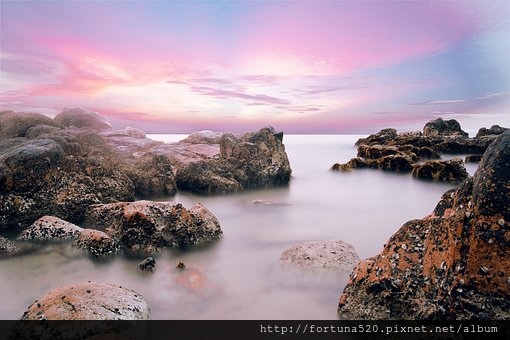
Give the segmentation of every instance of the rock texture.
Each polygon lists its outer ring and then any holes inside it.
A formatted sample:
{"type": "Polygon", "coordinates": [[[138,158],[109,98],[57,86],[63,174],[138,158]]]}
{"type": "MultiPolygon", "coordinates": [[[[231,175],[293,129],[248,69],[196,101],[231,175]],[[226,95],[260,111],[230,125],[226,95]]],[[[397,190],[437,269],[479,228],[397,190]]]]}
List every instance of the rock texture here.
{"type": "Polygon", "coordinates": [[[119,242],[112,238],[107,234],[101,231],[92,229],[83,229],[75,240],[74,244],[72,245],[76,247],[86,251],[91,255],[96,257],[100,257],[106,255],[114,254],[120,250],[120,246],[119,242]]]}
{"type": "Polygon", "coordinates": [[[360,262],[351,274],[349,282],[340,298],[338,310],[341,318],[356,319],[510,319],[510,265],[508,258],[510,251],[510,204],[510,131],[499,136],[487,150],[477,171],[473,178],[468,178],[456,188],[445,193],[432,214],[424,219],[408,221],[389,240],[380,254],[360,262]]]}
{"type": "Polygon", "coordinates": [[[16,253],[19,252],[19,249],[14,242],[4,237],[0,236],[0,256],[5,255],[11,255],[16,253]]]}
{"type": "Polygon", "coordinates": [[[464,166],[462,159],[457,158],[446,161],[428,161],[422,164],[419,164],[415,166],[412,172],[413,176],[418,178],[423,179],[438,181],[455,182],[459,182],[465,179],[469,176],[464,166]]]}
{"type": "Polygon", "coordinates": [[[222,234],[219,222],[213,214],[200,203],[188,210],[178,203],[168,202],[136,201],[110,204],[92,205],[87,216],[87,222],[97,226],[101,225],[107,227],[106,232],[114,238],[119,240],[130,251],[144,251],[149,253],[157,251],[163,247],[178,247],[205,244],[221,238],[222,234]]]}
{"type": "Polygon", "coordinates": [[[231,134],[223,134],[220,143],[220,157],[211,161],[191,163],[177,170],[176,178],[177,188],[200,193],[223,193],[237,191],[249,188],[278,186],[287,184],[290,180],[291,170],[289,161],[287,157],[283,143],[283,132],[277,133],[272,127],[266,127],[257,132],[245,134],[239,138],[231,134]]]}
{"type": "Polygon", "coordinates": [[[150,312],[148,304],[139,293],[119,286],[106,283],[89,281],[87,282],[79,282],[54,289],[34,302],[22,316],[20,320],[145,320],[149,319],[150,312]]]}
{"type": "Polygon", "coordinates": [[[83,108],[77,107],[70,107],[65,109],[53,119],[56,121],[67,127],[83,128],[87,128],[98,131],[105,130],[111,130],[112,126],[103,116],[96,112],[88,110],[83,108]]]}
{"type": "Polygon", "coordinates": [[[359,258],[352,245],[342,241],[311,241],[298,244],[284,251],[280,258],[281,262],[284,266],[304,270],[309,270],[350,271],[359,262],[359,258]]]}
{"type": "Polygon", "coordinates": [[[367,168],[398,172],[412,172],[416,178],[426,178],[444,181],[455,181],[463,180],[467,174],[462,163],[450,161],[431,162],[427,161],[441,158],[440,154],[483,154],[489,145],[507,129],[495,126],[489,129],[482,128],[475,138],[469,138],[467,133],[462,130],[459,123],[454,120],[443,120],[439,118],[426,124],[421,132],[409,132],[399,133],[394,129],[384,129],[377,133],[357,140],[358,152],[357,157],[344,164],[337,163],[332,166],[331,170],[342,171],[347,171],[360,168],[367,168]]]}
{"type": "Polygon", "coordinates": [[[36,221],[19,235],[18,239],[31,241],[34,240],[40,241],[49,240],[55,240],[76,239],[82,231],[83,229],[71,223],[54,216],[43,216],[36,221]]]}

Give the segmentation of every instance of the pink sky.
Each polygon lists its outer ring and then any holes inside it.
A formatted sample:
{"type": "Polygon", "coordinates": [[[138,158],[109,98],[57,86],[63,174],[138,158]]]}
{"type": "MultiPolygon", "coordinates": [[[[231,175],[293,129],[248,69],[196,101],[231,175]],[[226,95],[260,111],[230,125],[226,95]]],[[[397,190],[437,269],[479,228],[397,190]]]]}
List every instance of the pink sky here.
{"type": "Polygon", "coordinates": [[[510,125],[510,5],[507,1],[475,2],[445,2],[429,1],[407,2],[317,2],[311,1],[269,2],[169,2],[163,1],[133,2],[57,2],[1,1],[0,110],[38,111],[52,116],[68,106],[82,106],[104,114],[118,127],[129,125],[155,132],[188,132],[201,129],[244,131],[270,125],[287,132],[365,132],[388,126],[419,127],[436,116],[455,117],[465,126],[472,128],[490,124],[510,125]]]}

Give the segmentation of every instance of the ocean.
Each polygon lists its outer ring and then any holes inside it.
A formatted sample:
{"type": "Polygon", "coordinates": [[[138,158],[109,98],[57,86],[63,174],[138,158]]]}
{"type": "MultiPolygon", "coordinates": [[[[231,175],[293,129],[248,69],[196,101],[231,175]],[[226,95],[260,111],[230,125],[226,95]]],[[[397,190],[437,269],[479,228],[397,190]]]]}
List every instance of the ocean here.
{"type": "MultiPolygon", "coordinates": [[[[0,319],[18,319],[32,302],[53,288],[77,281],[94,280],[118,284],[141,293],[151,306],[151,319],[336,319],[338,299],[347,281],[349,272],[303,272],[282,267],[279,259],[282,252],[296,243],[314,240],[342,240],[353,245],[361,259],[378,254],[387,240],[408,220],[421,218],[431,213],[443,193],[454,184],[429,182],[413,179],[410,174],[398,174],[372,170],[360,170],[344,173],[328,170],[336,162],[345,162],[356,155],[355,141],[364,135],[284,135],[284,141],[293,172],[291,181],[287,187],[255,190],[220,196],[200,196],[189,193],[180,193],[171,197],[158,197],[153,200],[178,201],[188,208],[199,201],[216,215],[220,222],[224,235],[220,241],[206,247],[164,251],[156,256],[156,270],[152,273],[141,273],[136,267],[143,257],[118,256],[107,260],[96,260],[83,255],[68,244],[54,243],[25,255],[0,260],[1,279],[0,284],[0,319]],[[183,271],[176,270],[177,262],[183,262],[187,269],[183,271]],[[257,200],[271,201],[275,204],[252,204],[257,200]]],[[[149,135],[153,140],[178,141],[187,135],[149,135]]],[[[467,164],[468,173],[473,174],[477,165],[467,164]]]]}

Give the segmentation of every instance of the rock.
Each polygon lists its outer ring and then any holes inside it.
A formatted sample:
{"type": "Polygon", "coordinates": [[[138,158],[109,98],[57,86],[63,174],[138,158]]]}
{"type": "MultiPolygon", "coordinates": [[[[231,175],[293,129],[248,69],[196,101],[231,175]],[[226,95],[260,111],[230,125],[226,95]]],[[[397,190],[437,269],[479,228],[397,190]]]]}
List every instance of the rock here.
{"type": "Polygon", "coordinates": [[[395,155],[400,153],[399,148],[395,146],[391,146],[373,145],[369,145],[361,144],[358,148],[358,152],[357,157],[361,157],[367,159],[378,159],[390,155],[395,155]]]}
{"type": "Polygon", "coordinates": [[[107,234],[101,231],[92,229],[83,229],[76,239],[73,245],[78,248],[87,251],[91,255],[98,257],[114,254],[120,250],[120,244],[114,239],[107,234]]]}
{"type": "Polygon", "coordinates": [[[19,249],[14,242],[4,237],[0,236],[0,256],[7,255],[11,255],[16,253],[19,252],[19,249]]]}
{"type": "Polygon", "coordinates": [[[479,163],[481,160],[483,155],[477,154],[479,155],[470,155],[466,156],[465,161],[465,163],[479,163]]]}
{"type": "Polygon", "coordinates": [[[112,138],[119,137],[126,137],[138,139],[145,139],[147,138],[145,132],[137,128],[131,127],[127,127],[123,130],[120,130],[102,131],[101,134],[104,137],[108,137],[112,138]]]}
{"type": "Polygon", "coordinates": [[[135,189],[135,194],[140,197],[153,196],[171,195],[176,193],[176,187],[174,175],[170,161],[164,156],[151,153],[147,153],[142,156],[134,160],[128,168],[127,166],[127,173],[134,185],[135,189]]]}
{"type": "Polygon", "coordinates": [[[437,118],[437,119],[427,123],[423,129],[423,135],[432,137],[441,136],[461,136],[468,137],[468,133],[464,132],[461,128],[460,124],[454,119],[448,120],[444,120],[441,118],[437,118]]]}
{"type": "Polygon", "coordinates": [[[188,210],[178,203],[170,202],[135,201],[129,202],[95,205],[91,206],[87,217],[90,224],[108,226],[106,232],[111,236],[119,240],[131,251],[141,251],[152,252],[157,251],[162,247],[177,247],[206,244],[220,238],[222,234],[219,222],[214,215],[201,204],[197,204],[188,210]]]}
{"type": "Polygon", "coordinates": [[[284,266],[306,270],[320,270],[343,271],[350,271],[358,263],[359,259],[352,245],[342,241],[311,241],[298,244],[290,248],[283,252],[280,258],[281,262],[284,266]]]}
{"type": "Polygon", "coordinates": [[[478,132],[475,137],[477,139],[479,139],[481,137],[493,135],[498,135],[503,134],[506,130],[507,132],[508,128],[505,128],[498,125],[494,125],[490,128],[488,129],[484,127],[480,128],[478,132]]]}
{"type": "Polygon", "coordinates": [[[54,289],[34,302],[23,315],[20,320],[148,320],[150,313],[148,304],[140,294],[132,290],[127,289],[120,286],[107,283],[87,281],[89,282],[79,282],[54,289]]]}
{"type": "Polygon", "coordinates": [[[392,154],[380,158],[372,159],[366,159],[361,157],[357,157],[352,159],[348,162],[344,164],[337,163],[332,166],[331,170],[342,171],[348,171],[352,169],[368,168],[375,169],[380,169],[388,171],[401,172],[411,172],[413,169],[413,163],[411,157],[402,153],[392,154]]]}
{"type": "Polygon", "coordinates": [[[61,128],[61,124],[48,117],[38,113],[31,113],[8,111],[2,111],[0,114],[0,141],[11,138],[18,137],[24,137],[29,129],[40,125],[50,127],[61,128]]]}
{"type": "Polygon", "coordinates": [[[256,199],[258,200],[254,200],[250,201],[250,204],[258,206],[282,206],[289,205],[289,203],[280,201],[268,200],[256,199]]]}
{"type": "Polygon", "coordinates": [[[271,126],[254,133],[248,133],[238,138],[230,134],[223,134],[220,143],[220,158],[211,160],[191,163],[179,168],[176,175],[176,184],[179,189],[192,191],[198,193],[224,193],[259,187],[269,187],[287,184],[290,180],[291,168],[282,142],[284,133],[277,133],[271,126]]]}
{"type": "Polygon", "coordinates": [[[494,143],[487,149],[474,176],[473,191],[473,200],[474,212],[483,216],[493,216],[499,214],[507,221],[510,221],[510,135],[510,131],[506,131],[498,137],[494,143]]]}
{"type": "Polygon", "coordinates": [[[149,270],[147,271],[152,271],[155,269],[156,263],[155,259],[152,257],[147,257],[146,259],[141,262],[138,266],[140,270],[144,271],[149,270]]]}
{"type": "Polygon", "coordinates": [[[77,238],[83,229],[71,223],[54,216],[43,216],[36,221],[29,227],[22,232],[18,238],[20,240],[35,240],[39,241],[48,240],[68,240],[77,238]]]}
{"type": "Polygon", "coordinates": [[[220,144],[221,139],[222,137],[222,133],[218,132],[214,132],[209,130],[204,130],[202,131],[194,132],[184,139],[180,141],[179,142],[179,143],[202,144],[220,144]]]}
{"type": "Polygon", "coordinates": [[[176,267],[178,270],[182,270],[186,269],[186,265],[182,262],[178,262],[178,263],[176,267]]]}
{"type": "Polygon", "coordinates": [[[406,223],[391,237],[380,254],[360,262],[353,271],[340,299],[338,312],[341,318],[352,319],[497,319],[510,319],[510,286],[507,281],[510,268],[507,260],[509,251],[508,237],[510,210],[508,203],[510,199],[510,173],[507,168],[510,163],[510,132],[500,135],[486,152],[475,175],[467,178],[456,188],[445,193],[432,214],[420,220],[413,220],[406,223]]]}
{"type": "Polygon", "coordinates": [[[97,131],[107,130],[111,130],[112,126],[106,120],[103,116],[96,112],[88,110],[83,108],[75,107],[66,108],[59,114],[54,118],[55,121],[67,127],[85,128],[97,131]]]}
{"type": "Polygon", "coordinates": [[[385,144],[394,139],[397,137],[397,130],[392,128],[385,128],[387,129],[383,129],[379,132],[371,135],[366,138],[362,138],[358,140],[355,144],[355,145],[359,145],[363,144],[368,145],[380,145],[385,144]]]}
{"type": "Polygon", "coordinates": [[[415,167],[412,172],[413,176],[417,178],[437,181],[458,182],[462,181],[469,176],[464,166],[462,159],[457,158],[446,161],[428,161],[415,167]]]}

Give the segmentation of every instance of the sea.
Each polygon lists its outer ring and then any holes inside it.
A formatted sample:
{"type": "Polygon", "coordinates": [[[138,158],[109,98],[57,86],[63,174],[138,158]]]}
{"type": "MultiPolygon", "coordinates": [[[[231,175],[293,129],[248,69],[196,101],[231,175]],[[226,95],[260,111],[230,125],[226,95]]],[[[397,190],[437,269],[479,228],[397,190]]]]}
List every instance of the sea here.
{"type": "MultiPolygon", "coordinates": [[[[145,258],[121,255],[101,260],[90,258],[66,243],[50,243],[33,252],[18,256],[0,259],[0,319],[19,319],[30,304],[50,290],[69,283],[92,280],[113,283],[132,289],[142,294],[150,306],[152,319],[276,319],[337,319],[337,303],[348,279],[349,272],[318,272],[290,269],[281,265],[280,256],[287,249],[300,242],[320,240],[340,240],[352,244],[361,259],[377,255],[387,240],[408,220],[421,218],[431,213],[443,193],[456,185],[414,179],[410,174],[399,174],[374,170],[357,170],[349,172],[334,172],[329,169],[336,162],[346,162],[356,155],[355,141],[362,135],[284,135],[284,143],[292,168],[292,177],[288,186],[216,196],[202,196],[182,192],[170,197],[156,197],[152,200],[181,202],[187,208],[201,201],[219,220],[224,234],[222,239],[205,247],[184,249],[168,249],[155,256],[157,262],[155,271],[147,273],[138,270],[138,263],[145,258]],[[180,261],[186,265],[185,271],[175,268],[180,261]]],[[[187,135],[161,135],[148,135],[152,139],[170,142],[179,141],[187,135]]],[[[466,164],[469,174],[475,173],[477,164],[466,164]]]]}

